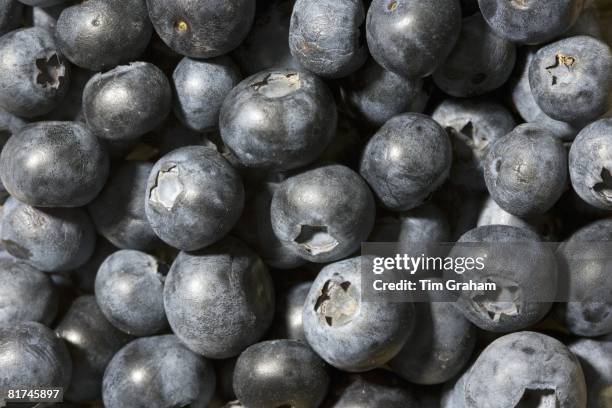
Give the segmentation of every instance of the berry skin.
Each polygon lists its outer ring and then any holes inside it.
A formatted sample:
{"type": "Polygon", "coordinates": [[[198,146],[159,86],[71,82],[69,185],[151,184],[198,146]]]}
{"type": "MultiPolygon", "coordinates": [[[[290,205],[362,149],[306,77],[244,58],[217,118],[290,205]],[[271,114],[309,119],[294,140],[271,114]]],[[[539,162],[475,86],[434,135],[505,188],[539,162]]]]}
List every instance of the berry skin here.
{"type": "Polygon", "coordinates": [[[542,214],[551,208],[565,190],[567,181],[567,153],[560,140],[550,131],[537,124],[522,124],[496,142],[492,147],[484,161],[485,181],[490,194],[493,198],[503,209],[512,214],[521,217],[529,217],[542,214]]]}
{"type": "Polygon", "coordinates": [[[252,25],[255,13],[255,0],[146,0],[150,19],[159,37],[172,49],[178,53],[192,58],[205,59],[219,56],[225,54],[234,49],[244,40],[252,25]]]}
{"type": "Polygon", "coordinates": [[[0,156],[0,165],[2,181],[7,191],[22,202],[39,207],[80,207],[92,201],[103,188],[109,173],[109,158],[106,150],[100,141],[82,124],[75,122],[38,122],[24,127],[7,141],[0,156]]]}
{"type": "Polygon", "coordinates": [[[366,145],[360,164],[360,173],[373,190],[377,197],[386,208],[395,211],[409,210],[422,204],[445,182],[449,174],[452,160],[452,147],[447,132],[436,122],[426,115],[411,113],[397,115],[385,123],[366,145]]]}
{"type": "Polygon", "coordinates": [[[591,124],[582,130],[576,138],[570,149],[569,156],[569,172],[573,188],[584,201],[597,208],[604,210],[612,210],[612,119],[602,119],[591,124]]]}
{"type": "Polygon", "coordinates": [[[606,43],[588,36],[578,36],[563,39],[540,48],[531,62],[529,70],[529,81],[534,98],[541,110],[554,119],[582,126],[601,117],[610,109],[612,98],[612,76],[608,73],[612,72],[612,52],[606,43]]]}
{"type": "Polygon", "coordinates": [[[351,0],[339,2],[332,0],[297,0],[293,8],[289,36],[289,45],[291,53],[297,60],[302,67],[320,76],[335,78],[344,77],[358,69],[366,61],[368,53],[362,31],[365,24],[366,12],[362,0],[351,0]]]}
{"type": "Polygon", "coordinates": [[[27,118],[31,118],[45,114],[54,109],[62,100],[68,91],[70,84],[70,66],[60,49],[51,32],[39,27],[32,27],[12,31],[0,37],[0,53],[3,57],[0,61],[0,108],[15,115],[27,118]]]}
{"type": "Polygon", "coordinates": [[[452,51],[446,59],[433,74],[434,83],[444,92],[455,97],[469,97],[482,95],[501,87],[509,77],[514,67],[516,59],[516,45],[492,31],[479,13],[463,19],[461,33],[452,51]]]}
{"type": "Polygon", "coordinates": [[[144,51],[151,38],[152,30],[144,0],[89,0],[85,2],[80,2],[64,9],[57,20],[55,33],[60,48],[65,56],[74,64],[82,68],[94,71],[107,70],[116,66],[136,60],[144,51]]]}
{"type": "Polygon", "coordinates": [[[558,0],[542,2],[527,0],[478,0],[480,10],[484,18],[493,30],[499,35],[513,42],[528,44],[536,44],[545,43],[559,36],[569,29],[581,14],[585,0],[558,0]]]}
{"type": "Polygon", "coordinates": [[[427,76],[434,72],[445,61],[459,37],[461,26],[461,8],[458,0],[436,0],[424,2],[416,0],[373,0],[368,11],[366,29],[368,46],[373,58],[384,68],[397,74],[409,78],[419,78],[427,76]]]}

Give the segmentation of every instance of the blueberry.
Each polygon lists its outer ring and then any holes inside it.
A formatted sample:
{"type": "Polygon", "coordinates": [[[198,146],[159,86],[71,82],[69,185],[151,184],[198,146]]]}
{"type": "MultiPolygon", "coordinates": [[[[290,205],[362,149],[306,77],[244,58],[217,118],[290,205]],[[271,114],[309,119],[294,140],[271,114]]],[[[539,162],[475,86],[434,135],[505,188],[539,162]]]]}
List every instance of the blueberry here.
{"type": "Polygon", "coordinates": [[[421,114],[409,113],[396,116],[386,122],[367,144],[361,160],[360,172],[372,188],[383,205],[389,209],[396,211],[414,208],[426,201],[432,193],[440,187],[447,179],[451,165],[452,155],[450,139],[444,129],[436,122],[429,117],[421,114]]]}
{"type": "Polygon", "coordinates": [[[289,45],[291,53],[305,69],[318,75],[325,77],[337,78],[346,76],[359,68],[366,61],[368,54],[367,46],[364,36],[366,12],[362,0],[352,0],[339,2],[331,0],[297,0],[293,8],[289,36],[289,45]]]}
{"type": "Polygon", "coordinates": [[[520,43],[533,44],[545,43],[564,33],[576,21],[582,10],[585,0],[557,0],[545,2],[541,2],[530,0],[478,0],[483,17],[494,31],[499,35],[511,41],[520,43]]]}
{"type": "Polygon", "coordinates": [[[69,353],[63,341],[57,337],[53,331],[39,323],[33,322],[23,322],[7,326],[0,326],[0,385],[0,389],[4,390],[11,389],[27,389],[53,387],[61,387],[65,388],[69,385],[71,376],[71,362],[69,353]]]}
{"type": "Polygon", "coordinates": [[[460,37],[449,56],[439,67],[433,75],[434,82],[440,89],[451,96],[460,97],[478,96],[499,88],[506,82],[512,72],[516,58],[516,46],[509,41],[499,36],[490,29],[479,13],[463,19],[460,37]]]}
{"type": "Polygon", "coordinates": [[[532,231],[507,225],[489,225],[476,228],[465,233],[451,251],[450,256],[454,258],[461,257],[484,258],[484,269],[468,269],[461,275],[452,270],[446,273],[446,278],[465,282],[492,283],[496,285],[496,289],[491,291],[465,290],[456,291],[457,305],[469,321],[484,330],[495,332],[509,332],[523,329],[540,321],[549,311],[556,297],[558,274],[554,255],[549,247],[541,242],[537,234],[532,231]]]}
{"type": "Polygon", "coordinates": [[[262,408],[290,406],[296,408],[318,407],[326,395],[330,380],[325,363],[304,343],[293,340],[273,340],[255,344],[249,347],[241,354],[236,363],[233,379],[234,389],[239,400],[249,408],[262,408]]]}
{"type": "Polygon", "coordinates": [[[101,388],[104,371],[114,354],[120,350],[131,338],[111,325],[100,311],[93,296],[83,296],[76,299],[55,330],[58,336],[64,340],[70,353],[72,364],[72,377],[70,385],[65,391],[64,396],[66,400],[82,402],[95,400],[101,398],[101,388]]]}
{"type": "MultiPolygon", "coordinates": [[[[27,124],[22,119],[16,116],[4,111],[0,109],[0,153],[9,138],[23,128],[27,124]]],[[[0,196],[6,195],[6,190],[0,179],[0,196]]]]}
{"type": "Polygon", "coordinates": [[[506,225],[530,230],[540,235],[541,238],[546,241],[557,241],[561,227],[559,218],[549,213],[533,217],[528,219],[524,219],[511,214],[503,209],[489,196],[481,207],[478,217],[476,226],[495,225],[506,225]]]}
{"type": "Polygon", "coordinates": [[[20,22],[23,11],[23,5],[16,0],[0,0],[0,36],[5,34],[10,31],[18,27],[20,22]]]}
{"type": "Polygon", "coordinates": [[[570,408],[571,407],[586,407],[586,388],[584,376],[577,358],[559,341],[551,337],[533,332],[518,332],[498,338],[486,348],[475,362],[465,383],[465,408],[526,406],[570,408]]]}
{"type": "Polygon", "coordinates": [[[609,258],[610,246],[612,239],[612,218],[606,218],[592,223],[576,231],[564,242],[558,247],[557,254],[561,276],[566,280],[561,282],[560,291],[567,302],[558,304],[555,311],[557,316],[571,333],[581,336],[593,337],[612,333],[612,303],[609,296],[612,291],[612,284],[609,279],[610,267],[609,258]]]}
{"type": "Polygon", "coordinates": [[[485,191],[486,187],[484,180],[482,163],[490,148],[493,143],[511,131],[516,125],[516,121],[510,112],[502,105],[488,99],[446,99],[432,112],[432,118],[445,128],[450,137],[453,148],[453,162],[450,172],[450,182],[469,191],[485,191]]]}
{"type": "Polygon", "coordinates": [[[95,280],[95,290],[96,300],[104,316],[116,327],[126,333],[136,336],[146,336],[158,333],[167,327],[167,321],[164,310],[163,299],[164,281],[167,268],[154,257],[139,251],[131,250],[120,250],[109,256],[101,265],[95,280]]]}
{"type": "Polygon", "coordinates": [[[113,357],[104,374],[102,390],[104,406],[108,408],[131,407],[206,407],[211,400],[215,387],[215,374],[211,363],[189,350],[173,335],[139,338],[125,346],[113,357]]]}
{"type": "Polygon", "coordinates": [[[116,145],[120,147],[126,144],[133,143],[142,135],[152,130],[161,124],[170,111],[172,94],[170,83],[162,71],[154,65],[146,62],[136,62],[126,66],[120,66],[108,72],[95,75],[87,84],[83,93],[83,110],[88,126],[95,135],[112,147],[116,145]]]}
{"type": "Polygon", "coordinates": [[[583,124],[596,119],[606,113],[611,108],[612,92],[612,77],[609,73],[612,69],[612,53],[607,44],[594,38],[586,36],[577,36],[560,40],[540,48],[531,62],[529,70],[529,82],[535,100],[544,113],[554,119],[572,123],[576,125],[583,124]]]}
{"type": "Polygon", "coordinates": [[[380,127],[387,121],[398,114],[406,112],[422,112],[429,98],[429,91],[423,80],[419,78],[405,78],[381,67],[373,59],[369,59],[363,67],[348,77],[341,89],[343,100],[351,113],[357,118],[372,126],[380,127]]]}
{"type": "Polygon", "coordinates": [[[68,63],[58,48],[51,32],[41,28],[33,27],[13,31],[0,37],[0,55],[4,55],[0,63],[0,87],[3,91],[0,95],[0,108],[18,116],[27,117],[35,117],[51,111],[65,96],[69,88],[70,68],[68,63]]]}
{"type": "Polygon", "coordinates": [[[175,94],[174,105],[174,111],[178,119],[186,126],[194,130],[201,131],[213,130],[218,127],[218,119],[221,106],[225,97],[239,82],[241,78],[239,70],[229,57],[225,56],[203,61],[185,57],[177,66],[173,75],[173,81],[175,94]]]}
{"type": "Polygon", "coordinates": [[[124,249],[150,250],[160,245],[161,242],[151,227],[145,213],[146,187],[153,165],[145,162],[126,162],[112,170],[108,181],[99,195],[89,204],[88,209],[97,231],[117,247],[124,249]]]}
{"type": "Polygon", "coordinates": [[[552,207],[560,197],[566,187],[567,177],[567,152],[558,138],[550,131],[537,124],[522,124],[496,142],[491,148],[484,161],[485,179],[488,190],[492,197],[503,209],[512,214],[521,217],[529,217],[542,214],[552,207]]]}
{"type": "Polygon", "coordinates": [[[255,0],[147,0],[149,15],[155,29],[163,41],[176,52],[194,58],[211,58],[225,54],[237,47],[244,39],[248,33],[253,22],[255,11],[255,0]]]}
{"type": "Polygon", "coordinates": [[[606,8],[588,0],[129,0],[0,0],[0,389],[61,385],[67,406],[104,405],[108,407],[423,408],[595,408],[608,404],[611,384],[612,288],[607,275],[612,229],[612,54],[603,41],[608,27],[606,8]],[[453,260],[454,271],[443,265],[414,266],[401,282],[459,283],[442,291],[395,290],[396,298],[373,299],[361,279],[371,259],[359,250],[367,240],[409,255],[453,260]],[[521,330],[534,330],[563,340],[567,348],[551,338],[521,330]],[[489,284],[485,290],[473,290],[464,283],[489,284]]]}
{"type": "Polygon", "coordinates": [[[303,71],[281,69],[263,71],[244,80],[229,93],[222,106],[220,116],[220,131],[224,142],[230,150],[245,166],[281,170],[293,169],[310,163],[320,156],[335,134],[337,118],[335,103],[325,84],[315,76],[303,71]]]}
{"type": "Polygon", "coordinates": [[[612,210],[612,139],[612,119],[602,119],[591,124],[581,131],[572,145],[569,154],[569,172],[573,188],[580,197],[589,204],[603,210],[612,210]]]}
{"type": "Polygon", "coordinates": [[[389,363],[390,368],[396,373],[412,383],[421,384],[440,384],[447,381],[457,374],[465,366],[473,351],[476,341],[476,332],[475,328],[452,303],[444,301],[439,293],[431,292],[428,301],[415,304],[415,329],[407,340],[405,345],[389,363]]]}
{"type": "Polygon", "coordinates": [[[306,342],[303,325],[302,313],[304,304],[312,283],[309,281],[294,285],[287,289],[279,292],[277,301],[275,321],[272,331],[274,332],[276,338],[298,340],[306,342]]]}
{"type": "Polygon", "coordinates": [[[414,391],[396,378],[385,372],[371,371],[358,375],[352,375],[347,379],[348,383],[339,389],[333,396],[329,398],[333,403],[333,408],[369,408],[374,407],[397,408],[427,408],[421,405],[414,391]]]}
{"type": "Polygon", "coordinates": [[[278,189],[278,183],[268,182],[258,187],[257,192],[247,203],[240,219],[236,227],[236,234],[242,239],[261,256],[263,261],[270,267],[280,269],[289,269],[298,267],[306,263],[303,259],[291,249],[290,245],[282,241],[275,235],[271,221],[271,205],[274,192],[278,189]]]}
{"type": "Polygon", "coordinates": [[[152,27],[148,17],[145,0],[89,0],[74,5],[65,9],[61,14],[56,24],[56,35],[60,48],[64,54],[71,62],[80,67],[95,71],[100,71],[135,60],[143,53],[151,37],[152,27]]]}
{"type": "Polygon", "coordinates": [[[164,301],[166,313],[173,331],[189,348],[198,353],[211,358],[227,358],[238,355],[241,351],[261,338],[271,323],[274,312],[274,292],[271,279],[265,266],[259,257],[241,242],[233,238],[228,238],[213,246],[195,253],[181,252],[174,262],[166,279],[164,291],[164,301]]]}
{"type": "Polygon", "coordinates": [[[20,260],[14,258],[9,255],[0,256],[0,299],[0,325],[12,325],[20,322],[33,321],[49,325],[55,317],[58,307],[58,294],[49,276],[36,269],[20,260]]]}
{"type": "Polygon", "coordinates": [[[344,166],[338,165],[328,165],[301,173],[282,182],[274,194],[271,207],[271,217],[272,227],[277,237],[295,253],[307,261],[322,263],[340,259],[352,254],[368,236],[372,229],[375,217],[375,205],[373,197],[365,182],[355,172],[344,166]]]}
{"type": "Polygon", "coordinates": [[[255,18],[250,32],[240,46],[234,50],[233,55],[241,69],[246,75],[252,75],[261,71],[273,68],[281,68],[300,69],[300,64],[291,54],[288,41],[291,15],[296,0],[269,0],[258,3],[255,18]]]}
{"type": "Polygon", "coordinates": [[[244,191],[241,179],[233,167],[222,158],[216,151],[209,147],[191,146],[175,150],[162,157],[153,167],[147,185],[145,209],[147,217],[153,229],[162,240],[176,248],[183,250],[195,250],[210,245],[225,236],[239,219],[244,204],[244,191]]]}
{"type": "Polygon", "coordinates": [[[93,200],[103,187],[109,172],[109,159],[106,150],[84,125],[74,122],[39,122],[23,128],[9,139],[5,145],[0,156],[0,166],[2,182],[11,195],[23,202],[33,206],[44,207],[75,207],[82,206],[93,200]]]}
{"type": "Polygon", "coordinates": [[[425,2],[414,0],[373,0],[368,11],[366,30],[368,46],[373,58],[384,68],[397,74],[407,77],[415,78],[428,76],[444,62],[458,38],[461,28],[461,8],[458,0],[436,0],[425,2]]]}
{"type": "Polygon", "coordinates": [[[306,338],[311,347],[328,363],[344,371],[357,372],[370,370],[386,363],[400,351],[411,334],[414,322],[414,308],[412,303],[404,302],[395,303],[362,301],[361,272],[362,257],[356,257],[330,264],[323,268],[314,281],[304,304],[303,315],[303,325],[306,338]]]}
{"type": "Polygon", "coordinates": [[[31,207],[10,197],[5,204],[0,233],[2,244],[10,254],[43,271],[52,272],[74,269],[84,264],[89,258],[93,252],[95,244],[95,233],[93,225],[86,212],[79,208],[71,209],[56,208],[52,209],[43,209],[31,207]]]}
{"type": "Polygon", "coordinates": [[[529,81],[529,68],[537,51],[535,47],[525,47],[520,51],[513,77],[509,82],[510,88],[511,100],[514,107],[524,120],[528,122],[536,123],[552,132],[563,141],[573,141],[580,128],[566,122],[556,120],[544,113],[537,103],[532,93],[529,81]]]}
{"type": "Polygon", "coordinates": [[[609,359],[612,354],[612,339],[591,340],[589,339],[581,339],[569,345],[569,349],[579,358],[584,373],[588,391],[587,408],[604,408],[610,405],[610,385],[612,385],[612,360],[609,359]]]}

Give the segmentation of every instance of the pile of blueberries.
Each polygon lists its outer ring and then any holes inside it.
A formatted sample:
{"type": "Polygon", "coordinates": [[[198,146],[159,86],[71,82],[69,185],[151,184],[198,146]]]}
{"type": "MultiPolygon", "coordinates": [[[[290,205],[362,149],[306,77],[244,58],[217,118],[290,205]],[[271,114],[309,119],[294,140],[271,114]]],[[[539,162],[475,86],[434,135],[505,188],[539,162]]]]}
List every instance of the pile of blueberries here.
{"type": "Polygon", "coordinates": [[[605,243],[612,240],[612,118],[612,51],[603,38],[596,4],[581,0],[0,0],[0,193],[0,406],[9,390],[64,387],[63,402],[54,406],[307,408],[311,407],[362,408],[608,408],[612,407],[612,253],[605,243]],[[498,284],[492,293],[459,292],[453,302],[432,291],[430,302],[368,302],[362,299],[360,244],[367,242],[397,242],[414,249],[433,242],[522,243],[525,251],[490,258],[496,267],[466,274],[467,279],[498,284]],[[561,284],[569,302],[556,302],[561,284]],[[590,262],[572,262],[578,251],[590,262]]]}

